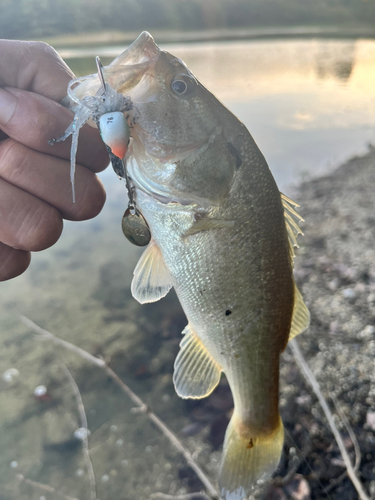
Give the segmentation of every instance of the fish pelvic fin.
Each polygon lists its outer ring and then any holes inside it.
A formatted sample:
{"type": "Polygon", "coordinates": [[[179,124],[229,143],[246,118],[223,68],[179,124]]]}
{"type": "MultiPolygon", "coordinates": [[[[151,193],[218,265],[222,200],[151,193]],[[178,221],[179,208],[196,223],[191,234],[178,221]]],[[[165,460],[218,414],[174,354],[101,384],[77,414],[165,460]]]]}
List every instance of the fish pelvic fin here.
{"type": "Polygon", "coordinates": [[[291,260],[295,257],[294,247],[298,247],[297,239],[296,239],[299,234],[303,235],[303,233],[298,225],[296,221],[300,222],[304,220],[298,213],[294,208],[300,206],[282,193],[280,193],[282,203],[284,210],[284,214],[286,227],[288,235],[289,243],[289,248],[291,260]]]}
{"type": "Polygon", "coordinates": [[[296,285],[294,285],[294,304],[292,320],[290,332],[288,341],[292,339],[299,334],[303,332],[309,327],[310,321],[310,314],[308,309],[296,285]]]}
{"type": "Polygon", "coordinates": [[[264,480],[269,479],[275,470],[279,462],[282,451],[284,439],[284,429],[280,416],[277,427],[272,432],[252,435],[251,431],[244,428],[236,414],[234,413],[226,431],[223,449],[223,455],[219,475],[219,480],[220,492],[223,500],[242,500],[250,496],[258,480],[264,480]]]}
{"type": "Polygon", "coordinates": [[[175,361],[173,379],[175,389],[178,395],[183,398],[201,399],[209,395],[219,383],[221,374],[221,368],[208,351],[192,327],[188,324],[182,333],[184,336],[180,344],[180,350],[175,361]]]}
{"type": "Polygon", "coordinates": [[[164,261],[163,257],[159,248],[153,239],[152,239],[140,259],[134,271],[134,275],[131,286],[131,291],[134,298],[142,304],[158,301],[168,293],[172,286],[172,277],[164,261]]]}

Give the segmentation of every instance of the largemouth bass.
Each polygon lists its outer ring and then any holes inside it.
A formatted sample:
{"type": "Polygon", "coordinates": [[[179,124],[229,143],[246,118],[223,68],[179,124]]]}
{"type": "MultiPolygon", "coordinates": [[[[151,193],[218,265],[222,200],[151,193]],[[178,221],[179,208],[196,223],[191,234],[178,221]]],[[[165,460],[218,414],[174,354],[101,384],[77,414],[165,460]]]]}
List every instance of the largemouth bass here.
{"type": "MultiPolygon", "coordinates": [[[[132,184],[137,208],[147,223],[153,237],[136,267],[131,288],[134,297],[141,303],[157,301],[174,287],[188,320],[175,364],[173,379],[177,393],[183,398],[203,398],[209,395],[219,383],[222,371],[226,376],[234,398],[234,411],[226,432],[219,478],[220,490],[224,500],[241,500],[248,495],[258,480],[269,478],[277,467],[283,446],[284,432],[278,408],[279,378],[279,358],[289,339],[306,329],[309,323],[309,314],[292,276],[295,236],[299,231],[293,202],[280,193],[264,158],[246,127],[200,83],[182,61],[159,48],[145,31],[127,50],[104,69],[105,78],[114,89],[132,102],[125,113],[130,129],[131,139],[126,157],[127,172],[132,184]]],[[[75,90],[78,99],[97,93],[100,85],[97,76],[91,76],[75,90]]]]}

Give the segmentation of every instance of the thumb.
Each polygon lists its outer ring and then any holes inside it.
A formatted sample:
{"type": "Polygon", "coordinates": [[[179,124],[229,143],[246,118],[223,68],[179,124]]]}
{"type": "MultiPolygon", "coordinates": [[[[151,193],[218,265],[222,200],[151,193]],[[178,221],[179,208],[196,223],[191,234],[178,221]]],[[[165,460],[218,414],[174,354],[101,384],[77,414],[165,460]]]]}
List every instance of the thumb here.
{"type": "Polygon", "coordinates": [[[53,48],[44,42],[33,42],[6,40],[0,39],[0,87],[8,86],[30,91],[44,96],[59,102],[64,98],[67,92],[67,88],[69,81],[75,76],[72,72],[53,48]]]}

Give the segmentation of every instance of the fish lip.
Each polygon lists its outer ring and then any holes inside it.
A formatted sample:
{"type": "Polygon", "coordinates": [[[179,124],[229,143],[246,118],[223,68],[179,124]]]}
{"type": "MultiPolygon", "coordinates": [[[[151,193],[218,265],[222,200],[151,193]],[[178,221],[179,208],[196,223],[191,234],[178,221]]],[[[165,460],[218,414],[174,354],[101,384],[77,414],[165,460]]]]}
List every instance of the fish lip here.
{"type": "Polygon", "coordinates": [[[160,54],[160,49],[154,40],[151,34],[144,30],[133,43],[121,54],[111,62],[110,66],[123,65],[131,65],[144,62],[151,61],[160,54]]]}

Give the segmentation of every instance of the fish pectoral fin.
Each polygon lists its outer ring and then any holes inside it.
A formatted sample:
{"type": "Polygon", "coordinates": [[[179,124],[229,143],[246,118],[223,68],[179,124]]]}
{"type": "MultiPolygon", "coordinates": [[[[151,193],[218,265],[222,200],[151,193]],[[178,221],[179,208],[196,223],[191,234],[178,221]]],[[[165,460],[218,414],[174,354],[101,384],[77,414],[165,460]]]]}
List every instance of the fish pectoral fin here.
{"type": "Polygon", "coordinates": [[[234,227],[234,221],[229,221],[220,219],[210,218],[201,218],[193,223],[191,227],[183,234],[183,238],[184,237],[190,236],[203,231],[215,229],[221,229],[230,228],[234,227]]]}
{"type": "Polygon", "coordinates": [[[142,304],[157,301],[166,295],[172,286],[172,277],[165,263],[160,250],[153,239],[152,239],[140,259],[134,271],[134,275],[131,286],[131,291],[134,298],[142,304]]]}
{"type": "Polygon", "coordinates": [[[299,234],[303,235],[303,233],[299,227],[297,221],[299,222],[304,220],[293,207],[299,207],[299,205],[289,198],[282,193],[280,193],[282,204],[284,208],[284,214],[286,227],[288,235],[290,254],[292,261],[295,255],[294,247],[298,247],[297,239],[296,239],[299,234]]]}
{"type": "Polygon", "coordinates": [[[310,314],[308,309],[296,285],[294,285],[295,289],[294,298],[294,304],[292,320],[290,332],[288,341],[290,340],[307,329],[310,323],[310,314]]]}
{"type": "Polygon", "coordinates": [[[184,336],[180,344],[180,350],[175,361],[174,368],[173,380],[177,394],[183,398],[201,399],[209,395],[219,383],[222,369],[211,356],[202,342],[189,323],[183,332],[184,336]]]}

